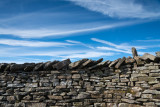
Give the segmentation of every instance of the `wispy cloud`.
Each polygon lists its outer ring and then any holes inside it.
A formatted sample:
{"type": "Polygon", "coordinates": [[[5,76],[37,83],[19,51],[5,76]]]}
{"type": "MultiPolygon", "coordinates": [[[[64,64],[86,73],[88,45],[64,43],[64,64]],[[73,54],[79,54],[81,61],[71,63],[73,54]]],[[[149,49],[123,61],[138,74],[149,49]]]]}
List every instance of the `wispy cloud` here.
{"type": "Polygon", "coordinates": [[[160,40],[160,39],[153,39],[149,40],[136,40],[139,42],[159,42],[160,40]]]}
{"type": "MultiPolygon", "coordinates": [[[[152,3],[144,4],[142,3],[147,1],[143,0],[142,0],[143,2],[138,1],[140,0],[93,0],[69,0],[67,1],[71,1],[78,5],[88,9],[92,11],[94,11],[99,12],[103,14],[111,17],[126,18],[141,18],[139,19],[147,18],[151,18],[160,17],[160,10],[158,11],[154,11],[160,8],[156,4],[155,6],[151,6],[154,4],[152,3]],[[155,8],[151,10],[152,9],[146,9],[149,7],[153,7],[155,8]]],[[[151,0],[150,2],[152,2],[151,0]]]]}
{"type": "Polygon", "coordinates": [[[35,41],[31,41],[21,40],[7,39],[0,39],[0,44],[14,46],[19,46],[34,47],[59,47],[73,45],[73,44],[58,42],[49,42],[35,41]]]}
{"type": "Polygon", "coordinates": [[[131,25],[139,22],[135,21],[128,21],[126,22],[122,22],[110,24],[98,26],[96,27],[90,27],[83,29],[83,28],[81,25],[80,27],[75,29],[76,28],[71,27],[71,29],[66,29],[68,30],[64,29],[64,31],[62,26],[62,29],[57,29],[57,31],[55,27],[55,29],[47,28],[49,29],[44,28],[43,30],[43,28],[37,29],[26,29],[10,28],[0,28],[0,34],[12,35],[23,38],[40,38],[52,36],[53,37],[58,37],[71,36],[71,34],[80,33],[92,31],[96,31],[105,29],[109,29],[123,26],[131,25]],[[59,36],[60,35],[62,36],[59,36]]]}
{"type": "Polygon", "coordinates": [[[71,40],[66,40],[67,42],[75,44],[84,46],[89,48],[94,49],[94,47],[90,45],[77,41],[71,40]]]}
{"type": "Polygon", "coordinates": [[[118,45],[111,42],[99,39],[95,38],[91,38],[91,40],[105,44],[116,48],[119,49],[125,50],[129,51],[132,47],[136,47],[138,49],[146,49],[146,47],[144,46],[132,46],[128,44],[124,43],[118,45]]]}

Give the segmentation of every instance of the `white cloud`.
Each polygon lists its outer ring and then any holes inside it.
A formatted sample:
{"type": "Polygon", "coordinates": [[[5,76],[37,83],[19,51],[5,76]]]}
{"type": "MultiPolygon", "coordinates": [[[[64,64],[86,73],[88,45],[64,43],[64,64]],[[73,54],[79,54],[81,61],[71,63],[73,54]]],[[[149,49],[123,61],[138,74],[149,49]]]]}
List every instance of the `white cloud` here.
{"type": "Polygon", "coordinates": [[[149,40],[136,40],[139,42],[159,42],[160,40],[160,39],[153,39],[149,40]]]}
{"type": "Polygon", "coordinates": [[[94,49],[94,47],[90,45],[77,41],[70,40],[66,40],[67,42],[76,44],[84,46],[89,48],[94,49]]]}
{"type": "MultiPolygon", "coordinates": [[[[23,38],[40,38],[52,36],[52,37],[56,37],[71,36],[71,34],[80,33],[92,31],[96,31],[105,29],[109,29],[117,27],[125,26],[137,23],[140,23],[136,21],[129,22],[129,21],[127,22],[122,22],[111,24],[94,27],[91,27],[85,28],[81,26],[76,28],[72,27],[71,28],[66,30],[65,28],[64,30],[62,26],[62,28],[58,30],[49,28],[48,29],[44,28],[46,29],[39,28],[41,29],[26,29],[10,28],[0,28],[0,34],[12,35],[23,38]],[[59,36],[60,35],[62,36],[59,36]]],[[[94,26],[96,26],[95,24],[94,26]]]]}
{"type": "Polygon", "coordinates": [[[72,45],[73,44],[58,42],[48,42],[34,41],[29,41],[21,40],[7,39],[0,39],[0,44],[14,46],[19,46],[34,47],[59,47],[72,45]]]}
{"type": "MultiPolygon", "coordinates": [[[[78,5],[88,9],[92,11],[100,12],[101,13],[105,15],[107,15],[111,17],[128,18],[141,18],[139,19],[148,18],[152,18],[159,17],[160,15],[160,11],[152,11],[155,9],[149,10],[148,11],[145,7],[144,9],[144,5],[139,3],[135,2],[135,0],[93,0],[95,1],[91,0],[69,0],[67,1],[71,1],[78,5]]],[[[152,5],[151,3],[150,5],[152,5]]]]}
{"type": "Polygon", "coordinates": [[[130,51],[132,47],[134,47],[138,49],[146,49],[146,46],[132,46],[128,44],[125,43],[121,44],[118,45],[108,41],[102,40],[95,38],[91,38],[91,40],[105,44],[116,48],[119,49],[130,51]]]}
{"type": "Polygon", "coordinates": [[[127,51],[118,49],[107,47],[103,47],[105,46],[101,47],[97,47],[97,49],[110,51],[120,52],[124,53],[131,54],[131,51],[127,51]]]}
{"type": "Polygon", "coordinates": [[[92,52],[78,53],[64,56],[60,56],[60,57],[65,58],[94,58],[108,56],[113,56],[114,54],[115,53],[107,52],[100,52],[90,51],[92,52]]]}

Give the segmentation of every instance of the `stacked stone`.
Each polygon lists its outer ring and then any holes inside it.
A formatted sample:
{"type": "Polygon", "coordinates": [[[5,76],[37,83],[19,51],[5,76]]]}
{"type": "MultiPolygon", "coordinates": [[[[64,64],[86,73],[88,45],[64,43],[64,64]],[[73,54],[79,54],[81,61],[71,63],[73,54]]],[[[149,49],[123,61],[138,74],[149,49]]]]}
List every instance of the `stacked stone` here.
{"type": "Polygon", "coordinates": [[[135,48],[132,48],[133,57],[126,57],[120,58],[114,61],[103,61],[103,58],[96,61],[88,59],[83,59],[72,63],[69,59],[62,61],[57,61],[42,63],[36,63],[14,64],[16,63],[8,64],[4,63],[0,65],[0,107],[83,107],[81,106],[88,107],[134,107],[156,107],[160,106],[160,64],[159,53],[157,52],[155,56],[148,54],[144,54],[143,56],[139,56],[135,48]]]}

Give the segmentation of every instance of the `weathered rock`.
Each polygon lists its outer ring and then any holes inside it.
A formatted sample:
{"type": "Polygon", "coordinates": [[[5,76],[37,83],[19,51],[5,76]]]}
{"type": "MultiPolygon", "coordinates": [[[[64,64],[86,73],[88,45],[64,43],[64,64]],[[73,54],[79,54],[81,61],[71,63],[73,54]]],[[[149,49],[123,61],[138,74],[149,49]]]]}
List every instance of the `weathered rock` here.
{"type": "Polygon", "coordinates": [[[23,64],[12,64],[10,67],[10,71],[12,72],[19,71],[23,71],[25,67],[25,65],[23,64]]]}
{"type": "Polygon", "coordinates": [[[78,66],[82,66],[80,65],[88,60],[89,59],[83,59],[78,61],[77,61],[69,64],[69,69],[74,69],[80,67],[78,66]]]}
{"type": "Polygon", "coordinates": [[[82,64],[79,68],[83,68],[93,66],[94,61],[90,59],[85,62],[83,63],[82,64]]]}
{"type": "Polygon", "coordinates": [[[64,60],[55,64],[52,66],[54,70],[55,69],[59,70],[62,69],[67,69],[69,64],[71,63],[70,59],[65,59],[67,60],[64,60]]]}
{"type": "Polygon", "coordinates": [[[31,64],[26,64],[25,69],[24,67],[24,71],[28,72],[29,71],[33,71],[33,70],[35,67],[36,66],[35,63],[29,63],[31,64]]]}
{"type": "Polygon", "coordinates": [[[119,60],[117,64],[116,63],[115,68],[119,68],[125,61],[126,58],[124,56],[123,58],[119,60]]]}
{"type": "Polygon", "coordinates": [[[100,63],[98,63],[98,64],[91,67],[88,68],[90,69],[96,69],[102,67],[107,67],[110,63],[110,61],[108,60],[100,63]]]}
{"type": "Polygon", "coordinates": [[[160,52],[156,52],[156,56],[159,57],[160,57],[160,52]]]}
{"type": "Polygon", "coordinates": [[[134,58],[136,61],[137,65],[144,65],[145,63],[143,59],[139,56],[135,56],[134,58]]]}
{"type": "Polygon", "coordinates": [[[128,57],[127,59],[126,57],[125,63],[128,64],[133,64],[135,61],[136,60],[130,57],[128,57]]]}
{"type": "Polygon", "coordinates": [[[80,92],[76,98],[77,99],[85,99],[89,97],[91,95],[89,93],[85,92],[81,92],[81,94],[80,92]]]}
{"type": "Polygon", "coordinates": [[[153,85],[153,89],[160,89],[160,83],[153,85]]]}
{"type": "Polygon", "coordinates": [[[44,66],[44,70],[52,70],[53,69],[52,65],[53,65],[59,62],[60,61],[56,61],[56,60],[52,62],[50,61],[45,63],[44,66]]]}
{"type": "Polygon", "coordinates": [[[132,53],[133,59],[136,55],[137,57],[138,55],[137,51],[135,47],[132,47],[132,53]]]}
{"type": "Polygon", "coordinates": [[[117,64],[120,59],[120,58],[115,60],[109,64],[109,67],[112,67],[117,64]]]}
{"type": "Polygon", "coordinates": [[[148,60],[155,61],[156,59],[157,58],[153,55],[146,53],[141,57],[143,60],[148,60]]]}
{"type": "Polygon", "coordinates": [[[43,69],[43,65],[45,64],[41,63],[39,63],[34,67],[33,71],[42,71],[43,69]]]}
{"type": "Polygon", "coordinates": [[[0,72],[4,71],[5,67],[6,69],[7,64],[5,63],[1,63],[0,66],[0,72]]]}

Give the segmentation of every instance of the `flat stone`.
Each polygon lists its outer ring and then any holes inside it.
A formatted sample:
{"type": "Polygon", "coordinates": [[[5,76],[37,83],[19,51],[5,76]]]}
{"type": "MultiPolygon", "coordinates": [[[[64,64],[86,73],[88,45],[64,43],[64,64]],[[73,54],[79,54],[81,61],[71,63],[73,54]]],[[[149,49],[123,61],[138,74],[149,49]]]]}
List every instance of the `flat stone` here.
{"type": "Polygon", "coordinates": [[[122,98],[121,100],[124,102],[131,103],[131,104],[137,102],[135,100],[127,99],[122,98]]]}
{"type": "Polygon", "coordinates": [[[24,84],[8,84],[7,87],[18,87],[16,88],[24,87],[24,84]]]}
{"type": "Polygon", "coordinates": [[[28,87],[38,87],[38,83],[26,83],[25,86],[28,87]]]}
{"type": "Polygon", "coordinates": [[[120,59],[121,58],[117,59],[113,61],[109,64],[109,67],[112,67],[117,64],[120,59]]]}
{"type": "Polygon", "coordinates": [[[83,65],[80,66],[80,68],[89,67],[94,65],[94,61],[90,59],[85,62],[81,64],[83,65]]]}
{"type": "Polygon", "coordinates": [[[149,81],[147,82],[152,81],[156,81],[156,78],[152,77],[138,77],[138,80],[141,81],[149,81]]]}
{"type": "Polygon", "coordinates": [[[6,69],[7,64],[5,63],[1,63],[0,66],[0,72],[4,71],[5,67],[6,69]]]}
{"type": "Polygon", "coordinates": [[[34,68],[33,71],[42,71],[43,69],[43,65],[44,67],[43,63],[41,63],[37,64],[34,68]]]}
{"type": "Polygon", "coordinates": [[[48,94],[48,98],[52,100],[62,100],[63,99],[62,96],[49,95],[48,94]]]}
{"type": "Polygon", "coordinates": [[[89,59],[83,59],[78,61],[77,61],[69,64],[69,69],[74,69],[80,67],[78,66],[82,66],[80,65],[88,60],[89,59]]]}
{"type": "Polygon", "coordinates": [[[156,52],[156,56],[159,57],[160,57],[160,52],[156,52]]]}
{"type": "Polygon", "coordinates": [[[80,74],[73,74],[72,78],[74,79],[78,79],[81,78],[80,74]]]}
{"type": "Polygon", "coordinates": [[[153,89],[160,89],[160,83],[153,85],[153,89]]]}
{"type": "Polygon", "coordinates": [[[76,98],[77,99],[85,99],[89,97],[91,95],[89,93],[85,92],[80,92],[76,98]]]}
{"type": "Polygon", "coordinates": [[[125,63],[127,64],[131,64],[135,62],[135,59],[134,59],[130,57],[128,57],[127,59],[126,57],[125,63]]]}
{"type": "Polygon", "coordinates": [[[101,62],[96,65],[95,65],[91,67],[88,68],[91,69],[95,69],[103,67],[107,66],[106,67],[110,64],[110,61],[108,59],[107,61],[101,62]]]}
{"type": "Polygon", "coordinates": [[[140,56],[135,56],[134,58],[136,61],[137,65],[144,65],[145,62],[143,60],[140,56]]]}
{"type": "Polygon", "coordinates": [[[52,66],[54,70],[55,69],[59,70],[62,69],[67,69],[69,64],[71,63],[70,59],[65,59],[67,60],[64,60],[55,64],[52,66]]]}
{"type": "Polygon", "coordinates": [[[126,58],[124,56],[123,58],[119,60],[117,64],[116,63],[115,68],[119,68],[125,61],[126,58]]]}
{"type": "Polygon", "coordinates": [[[26,103],[26,106],[24,107],[46,107],[46,104],[44,103],[26,103]]]}
{"type": "Polygon", "coordinates": [[[141,58],[144,60],[148,60],[155,61],[156,57],[155,56],[148,53],[145,53],[141,58]]]}
{"type": "Polygon", "coordinates": [[[148,94],[160,94],[160,91],[154,90],[153,90],[147,89],[149,90],[145,90],[141,93],[148,94]]]}
{"type": "Polygon", "coordinates": [[[50,61],[45,63],[44,66],[44,70],[52,70],[53,69],[52,65],[53,65],[59,62],[60,61],[56,61],[56,60],[52,62],[50,61]]]}
{"type": "Polygon", "coordinates": [[[144,98],[149,99],[153,98],[152,94],[142,94],[142,96],[140,97],[144,98]]]}

